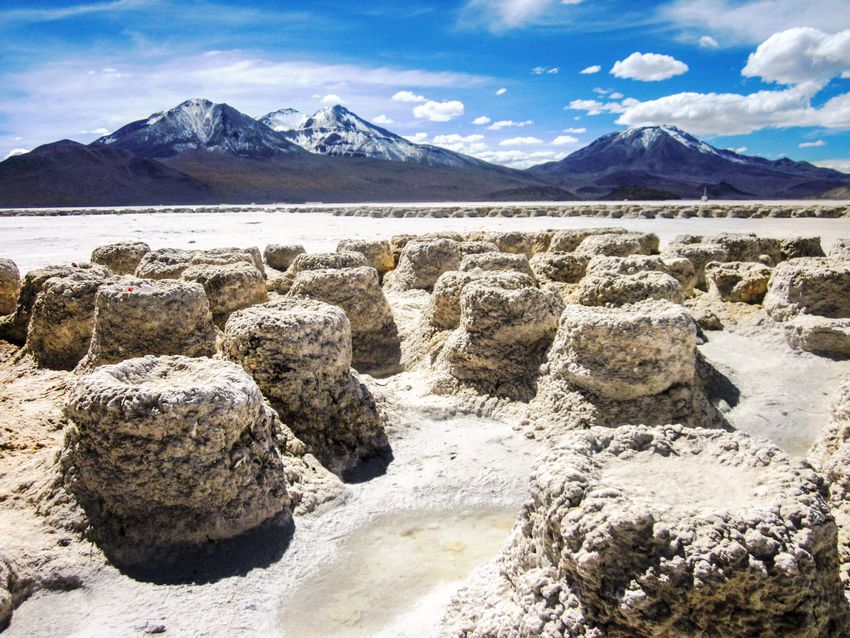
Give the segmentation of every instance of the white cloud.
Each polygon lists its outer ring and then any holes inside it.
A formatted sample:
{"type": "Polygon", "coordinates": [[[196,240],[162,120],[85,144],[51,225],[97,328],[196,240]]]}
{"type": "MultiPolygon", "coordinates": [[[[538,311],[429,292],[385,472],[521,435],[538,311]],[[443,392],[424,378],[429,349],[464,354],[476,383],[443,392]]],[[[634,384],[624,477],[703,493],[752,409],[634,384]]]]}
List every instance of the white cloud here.
{"type": "Polygon", "coordinates": [[[507,92],[507,88],[501,87],[503,88],[499,88],[496,92],[496,95],[499,96],[503,95],[507,92]]]}
{"type": "Polygon", "coordinates": [[[569,135],[565,135],[559,136],[552,140],[551,144],[556,146],[571,145],[577,144],[579,141],[577,138],[569,135]]]}
{"type": "Polygon", "coordinates": [[[499,142],[500,146],[512,146],[531,145],[538,144],[542,143],[542,140],[535,137],[530,136],[526,137],[518,137],[510,138],[503,140],[499,142]]]}
{"type": "Polygon", "coordinates": [[[407,140],[417,144],[421,143],[427,140],[429,134],[425,132],[418,132],[412,135],[404,136],[407,140]]]}
{"type": "Polygon", "coordinates": [[[578,128],[566,128],[562,130],[563,133],[568,134],[583,134],[587,132],[587,128],[576,127],[578,128]]]}
{"type": "Polygon", "coordinates": [[[549,74],[559,74],[559,67],[537,66],[532,69],[531,73],[536,75],[549,74]]]}
{"type": "Polygon", "coordinates": [[[646,81],[661,81],[687,72],[688,68],[686,64],[668,55],[635,52],[623,60],[616,61],[609,73],[617,77],[646,81]]]}
{"type": "Polygon", "coordinates": [[[565,109],[584,111],[591,116],[599,115],[603,113],[624,113],[628,109],[640,103],[632,98],[626,98],[621,101],[603,102],[596,100],[584,100],[580,99],[571,101],[565,109]]]}
{"type": "Polygon", "coordinates": [[[799,26],[807,26],[833,33],[840,30],[850,28],[850,3],[845,0],[746,0],[676,0],[662,6],[659,17],[681,28],[707,30],[714,34],[724,34],[723,44],[759,43],[775,33],[799,26]]]}
{"type": "Polygon", "coordinates": [[[109,134],[111,132],[107,129],[102,127],[90,130],[83,129],[79,133],[82,135],[95,135],[101,137],[109,134]]]}
{"type": "Polygon", "coordinates": [[[708,35],[704,35],[699,38],[698,43],[701,48],[718,48],[719,45],[716,39],[708,35]]]}
{"type": "Polygon", "coordinates": [[[548,74],[558,74],[559,72],[559,67],[552,67],[545,72],[548,74]]]}
{"type": "Polygon", "coordinates": [[[30,149],[22,148],[12,148],[7,154],[4,159],[8,159],[11,157],[24,154],[30,152],[30,149]]]}
{"type": "Polygon", "coordinates": [[[339,95],[331,93],[332,94],[327,94],[320,99],[323,104],[343,104],[344,102],[339,95]]]}
{"type": "Polygon", "coordinates": [[[727,148],[727,150],[734,152],[738,154],[743,154],[747,152],[748,148],[749,147],[743,146],[735,148],[727,148]]]}
{"type": "Polygon", "coordinates": [[[476,118],[471,122],[475,125],[484,125],[488,124],[492,121],[489,117],[485,116],[480,116],[476,118]]]}
{"type": "Polygon", "coordinates": [[[609,99],[614,100],[622,99],[625,96],[621,93],[616,91],[609,94],[609,99]]]}
{"type": "Polygon", "coordinates": [[[829,159],[812,162],[816,165],[821,167],[828,168],[846,173],[850,173],[850,158],[844,159],[829,159]]]}
{"type": "MultiPolygon", "coordinates": [[[[475,25],[483,25],[495,32],[501,32],[512,29],[520,28],[536,22],[545,16],[554,5],[559,4],[554,0],[467,0],[461,14],[461,21],[475,25]]],[[[562,4],[571,4],[563,1],[562,4]]]]}
{"type": "Polygon", "coordinates": [[[483,143],[484,136],[479,134],[472,134],[465,136],[457,134],[446,134],[444,135],[438,135],[433,138],[433,143],[444,148],[457,152],[468,154],[478,153],[484,151],[488,148],[487,144],[483,143]]]}
{"type": "Polygon", "coordinates": [[[464,105],[461,101],[453,100],[440,102],[432,101],[428,101],[415,107],[412,112],[414,116],[419,119],[425,119],[436,122],[445,122],[464,114],[464,105]]]}
{"type": "Polygon", "coordinates": [[[827,143],[822,140],[815,140],[817,141],[800,143],[798,148],[810,148],[823,147],[827,143]]]}
{"type": "Polygon", "coordinates": [[[850,76],[850,29],[831,35],[817,29],[809,28],[793,28],[773,35],[758,46],[755,52],[750,55],[741,75],[748,77],[759,77],[766,81],[790,85],[811,82],[823,86],[832,78],[839,75],[850,76]]]}
{"type": "Polygon", "coordinates": [[[392,119],[383,114],[379,114],[378,116],[374,117],[371,121],[376,124],[384,126],[385,125],[389,125],[395,123],[392,119]]]}
{"type": "Polygon", "coordinates": [[[426,101],[425,97],[406,90],[396,92],[391,98],[393,101],[406,102],[412,102],[417,103],[426,101]]]}
{"type": "Polygon", "coordinates": [[[518,121],[508,120],[501,120],[495,122],[488,127],[489,130],[497,131],[505,128],[512,127],[518,127],[520,128],[529,126],[534,124],[533,120],[518,121]]]}
{"type": "Polygon", "coordinates": [[[486,161],[515,168],[523,169],[531,166],[549,161],[554,161],[562,159],[567,155],[563,152],[551,151],[539,151],[529,152],[516,149],[510,150],[503,150],[480,152],[475,156],[486,161]]]}
{"type": "Polygon", "coordinates": [[[578,73],[587,75],[590,74],[595,74],[602,70],[600,65],[592,65],[583,69],[578,73]]]}

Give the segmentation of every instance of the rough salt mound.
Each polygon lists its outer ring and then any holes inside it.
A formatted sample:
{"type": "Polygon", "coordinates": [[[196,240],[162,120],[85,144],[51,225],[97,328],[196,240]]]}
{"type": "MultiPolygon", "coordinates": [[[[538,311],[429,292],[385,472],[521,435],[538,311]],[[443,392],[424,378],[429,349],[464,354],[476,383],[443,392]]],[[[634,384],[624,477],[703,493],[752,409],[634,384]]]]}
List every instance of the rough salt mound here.
{"type": "Polygon", "coordinates": [[[10,590],[12,577],[12,571],[5,561],[0,558],[0,632],[7,627],[13,611],[14,605],[13,597],[10,590]]]}
{"type": "Polygon", "coordinates": [[[633,274],[622,275],[610,274],[589,274],[582,279],[576,290],[575,299],[578,303],[589,306],[619,306],[636,303],[646,300],[665,300],[678,304],[684,303],[684,295],[680,283],[671,275],[657,271],[639,271],[633,274]]]}
{"type": "Polygon", "coordinates": [[[850,318],[850,262],[824,258],[798,258],[781,263],[774,269],[763,304],[766,311],[775,321],[783,321],[795,315],[803,313],[832,318],[850,318]]]}
{"type": "Polygon", "coordinates": [[[839,239],[834,243],[829,252],[828,256],[833,259],[850,261],[850,239],[839,239]]]}
{"type": "Polygon", "coordinates": [[[616,227],[603,227],[601,228],[571,229],[555,231],[552,235],[548,250],[554,252],[574,252],[584,240],[584,239],[592,235],[607,234],[623,234],[628,232],[625,229],[616,227]]]}
{"type": "Polygon", "coordinates": [[[79,270],[65,276],[53,277],[45,282],[33,306],[27,339],[27,348],[40,366],[56,369],[72,370],[88,352],[94,327],[95,304],[96,294],[100,287],[116,279],[90,270],[79,270]]]}
{"type": "Polygon", "coordinates": [[[499,252],[499,247],[494,243],[486,241],[468,240],[470,241],[465,241],[459,242],[458,246],[461,256],[471,255],[492,252],[499,252]]]}
{"type": "Polygon", "coordinates": [[[266,274],[262,255],[258,247],[250,247],[246,248],[234,247],[221,247],[198,251],[195,251],[192,256],[191,264],[198,264],[221,265],[240,263],[243,262],[251,264],[261,273],[265,279],[266,274]]]}
{"type": "Polygon", "coordinates": [[[787,342],[792,349],[810,352],[835,358],[850,358],[850,318],[835,319],[811,315],[799,315],[793,317],[783,324],[784,333],[787,342]]]}
{"type": "Polygon", "coordinates": [[[104,266],[83,263],[78,265],[62,266],[49,266],[29,271],[25,276],[21,285],[14,313],[8,316],[0,318],[0,338],[8,341],[17,345],[21,345],[25,343],[33,306],[46,281],[53,277],[67,276],[76,272],[87,271],[96,276],[107,277],[112,273],[104,266]]]}
{"type": "Polygon", "coordinates": [[[344,312],[336,306],[303,297],[293,297],[240,310],[233,314],[226,324],[223,348],[226,357],[240,364],[256,381],[284,421],[327,468],[340,476],[371,457],[388,455],[388,445],[384,430],[385,418],[368,389],[350,368],[352,353],[350,323],[344,312]]]}
{"type": "Polygon", "coordinates": [[[772,445],[740,434],[669,426],[656,427],[630,426],[613,430],[601,427],[571,434],[537,466],[531,480],[531,496],[498,563],[498,580],[462,591],[451,606],[446,635],[513,637],[547,636],[624,637],[759,636],[844,637],[850,628],[837,570],[836,526],[827,504],[824,481],[806,462],[793,459],[772,445]]]}
{"type": "Polygon", "coordinates": [[[448,330],[457,328],[460,322],[461,310],[460,298],[463,288],[472,281],[483,280],[501,287],[514,290],[526,287],[535,287],[536,283],[533,278],[523,273],[506,271],[486,271],[472,272],[448,271],[439,277],[434,287],[428,313],[430,324],[438,330],[448,330]]]}
{"type": "Polygon", "coordinates": [[[607,399],[626,400],[659,394],[675,384],[688,384],[693,381],[695,370],[696,331],[693,320],[684,308],[666,301],[649,301],[622,308],[608,308],[568,305],[561,315],[559,329],[549,354],[550,375],[607,399]]]}
{"type": "Polygon", "coordinates": [[[709,293],[725,301],[753,304],[761,303],[767,291],[772,269],[760,263],[748,262],[709,262],[705,268],[705,276],[708,287],[709,293]]]}
{"type": "Polygon", "coordinates": [[[142,257],[134,273],[136,277],[147,279],[178,279],[182,273],[191,263],[194,251],[169,248],[165,248],[150,251],[142,257]]]}
{"type": "Polygon", "coordinates": [[[515,254],[500,252],[487,252],[485,253],[467,255],[462,258],[459,265],[459,270],[467,272],[482,271],[510,271],[523,273],[531,277],[535,276],[529,264],[528,258],[523,254],[515,254]]]}
{"type": "Polygon", "coordinates": [[[147,356],[103,367],[77,379],[69,394],[65,411],[70,422],[63,465],[67,484],[88,513],[96,539],[118,563],[135,564],[158,558],[168,552],[236,536],[265,522],[290,508],[279,421],[253,380],[238,365],[221,360],[175,356],[147,356]]]}
{"type": "Polygon", "coordinates": [[[631,255],[626,257],[608,256],[595,256],[587,264],[586,272],[588,276],[592,275],[614,277],[622,275],[632,275],[643,272],[660,272],[674,277],[679,283],[684,294],[692,292],[696,282],[696,277],[693,265],[688,259],[680,258],[665,258],[655,255],[631,255]]]}
{"type": "Polygon", "coordinates": [[[541,284],[554,282],[561,283],[577,283],[584,277],[589,259],[587,257],[564,252],[541,252],[533,256],[528,263],[535,277],[541,284]]]}
{"type": "Polygon", "coordinates": [[[401,251],[396,269],[387,275],[386,280],[394,288],[401,290],[417,289],[432,290],[439,276],[445,272],[458,270],[461,258],[458,242],[450,239],[410,240],[401,251]]]}
{"type": "Polygon", "coordinates": [[[821,238],[816,236],[809,237],[773,238],[759,238],[759,243],[762,254],[769,255],[774,265],[786,260],[803,257],[824,257],[825,254],[821,244],[821,238]]]}
{"type": "Polygon", "coordinates": [[[98,246],[92,251],[91,262],[105,266],[115,275],[130,275],[134,274],[143,256],[151,251],[149,245],[143,242],[136,242],[126,241],[98,246]]]}
{"type": "Polygon", "coordinates": [[[221,329],[232,312],[256,304],[263,303],[268,300],[268,295],[264,275],[252,264],[239,262],[230,264],[216,265],[192,265],[183,272],[180,278],[186,281],[193,281],[202,285],[208,298],[213,321],[221,329]]]}
{"type": "Polygon", "coordinates": [[[286,294],[297,276],[300,272],[324,269],[331,269],[354,268],[368,265],[364,254],[352,252],[338,252],[336,253],[315,253],[298,255],[287,270],[279,277],[273,279],[268,283],[268,288],[280,294],[286,294]]]}
{"type": "Polygon", "coordinates": [[[614,233],[590,235],[584,238],[575,250],[577,254],[592,256],[600,255],[624,257],[637,254],[649,255],[658,253],[659,239],[655,234],[647,233],[627,232],[629,233],[614,233]]]}
{"type": "Polygon", "coordinates": [[[392,248],[389,241],[383,240],[344,240],[337,243],[336,252],[353,252],[363,254],[366,259],[368,265],[376,270],[381,279],[386,273],[395,268],[395,263],[393,257],[392,248]]]}
{"type": "Polygon", "coordinates": [[[298,255],[307,253],[302,245],[296,245],[268,244],[263,253],[266,264],[272,268],[282,272],[287,270],[298,255]]]}
{"type": "Polygon", "coordinates": [[[183,355],[191,357],[212,356],[216,351],[216,329],[212,321],[208,300],[203,288],[199,283],[171,280],[143,280],[129,279],[119,283],[101,286],[96,295],[95,325],[88,354],[79,365],[82,370],[146,355],[183,355]]]}
{"type": "Polygon", "coordinates": [[[371,267],[329,269],[300,272],[296,277],[288,294],[292,296],[304,296],[335,305],[345,311],[351,325],[352,355],[352,366],[359,371],[378,376],[383,376],[399,372],[401,355],[399,334],[391,311],[380,285],[377,271],[371,267]]]}
{"type": "Polygon", "coordinates": [[[553,231],[526,232],[518,231],[501,232],[495,231],[473,231],[468,234],[468,240],[473,241],[479,241],[490,242],[496,245],[498,251],[514,254],[522,254],[529,258],[535,254],[548,250],[552,237],[553,231]]]}
{"type": "Polygon", "coordinates": [[[19,271],[16,264],[11,260],[0,257],[0,315],[7,315],[13,313],[16,307],[17,301],[21,286],[21,280],[19,271]]]}
{"type": "Polygon", "coordinates": [[[507,288],[486,279],[472,282],[463,287],[460,297],[460,325],[449,337],[440,356],[439,368],[444,366],[450,376],[458,382],[487,394],[527,401],[534,394],[539,367],[555,333],[561,304],[556,294],[533,287],[507,288]]]}

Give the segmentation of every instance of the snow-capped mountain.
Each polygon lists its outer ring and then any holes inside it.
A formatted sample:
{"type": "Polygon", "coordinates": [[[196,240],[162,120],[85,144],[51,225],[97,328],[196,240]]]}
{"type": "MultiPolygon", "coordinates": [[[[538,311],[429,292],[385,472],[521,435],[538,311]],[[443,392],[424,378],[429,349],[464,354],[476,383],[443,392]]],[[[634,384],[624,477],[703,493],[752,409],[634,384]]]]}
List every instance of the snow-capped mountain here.
{"type": "Polygon", "coordinates": [[[93,142],[94,146],[104,145],[132,152],[145,157],[164,158],[192,151],[214,152],[252,159],[264,159],[285,154],[300,153],[301,149],[265,125],[225,104],[217,104],[205,99],[190,99],[171,109],[153,114],[149,118],[131,123],[110,134],[93,142]]]}
{"type": "Polygon", "coordinates": [[[636,127],[603,136],[560,161],[542,164],[528,169],[531,174],[565,187],[577,188],[580,195],[593,197],[628,188],[648,188],[675,194],[681,197],[698,197],[707,188],[709,196],[738,198],[753,197],[808,197],[828,190],[831,184],[837,185],[850,181],[847,175],[807,163],[783,159],[776,161],[742,155],[730,150],[719,149],[673,126],[665,125],[636,127]]]}
{"type": "Polygon", "coordinates": [[[259,121],[274,129],[296,144],[313,153],[332,156],[361,157],[414,163],[431,166],[467,167],[472,166],[482,167],[488,164],[465,155],[427,144],[415,144],[394,133],[367,121],[341,105],[321,109],[311,116],[302,116],[293,109],[282,109],[263,116],[259,121]]]}

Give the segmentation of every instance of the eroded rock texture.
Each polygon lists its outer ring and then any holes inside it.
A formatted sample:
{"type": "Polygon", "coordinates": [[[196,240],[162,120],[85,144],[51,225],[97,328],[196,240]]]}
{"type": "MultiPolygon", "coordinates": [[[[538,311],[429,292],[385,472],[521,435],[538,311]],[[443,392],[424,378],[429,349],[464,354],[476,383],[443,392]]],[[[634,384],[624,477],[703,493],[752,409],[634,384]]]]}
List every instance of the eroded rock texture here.
{"type": "Polygon", "coordinates": [[[828,506],[825,482],[807,463],[790,458],[773,445],[740,434],[670,426],[630,426],[615,429],[597,428],[571,434],[537,466],[531,480],[531,495],[496,566],[457,595],[448,613],[444,634],[470,637],[629,637],[751,636],[838,637],[848,633],[847,610],[837,573],[836,526],[828,506]]]}
{"type": "Polygon", "coordinates": [[[461,257],[458,242],[450,239],[434,239],[432,240],[415,240],[407,242],[401,251],[396,269],[386,276],[387,282],[395,288],[401,290],[418,289],[431,290],[442,273],[459,269],[461,257]]]}
{"type": "Polygon", "coordinates": [[[103,367],[77,379],[69,394],[65,411],[70,422],[63,462],[67,485],[87,512],[95,538],[117,563],[134,564],[161,557],[169,552],[236,536],[290,510],[284,456],[286,442],[274,412],[265,402],[259,388],[240,366],[226,361],[203,358],[146,356],[103,367]]]}
{"type": "Polygon", "coordinates": [[[659,239],[656,235],[650,233],[628,232],[619,232],[615,233],[604,233],[587,235],[575,249],[576,254],[591,256],[601,255],[624,257],[637,254],[649,255],[658,253],[659,239]]]}
{"type": "Polygon", "coordinates": [[[542,284],[551,282],[564,283],[578,283],[585,274],[589,259],[588,257],[564,252],[542,252],[534,255],[530,260],[529,264],[537,280],[542,284]]]}
{"type": "Polygon", "coordinates": [[[528,258],[523,254],[516,254],[500,252],[485,252],[485,253],[466,255],[461,259],[458,270],[466,272],[485,271],[510,271],[524,273],[531,277],[535,276],[529,264],[528,258]]]}
{"type": "Polygon", "coordinates": [[[516,289],[526,287],[535,287],[535,280],[524,273],[505,271],[473,271],[469,272],[449,271],[439,277],[432,292],[428,315],[432,326],[440,330],[448,330],[457,328],[460,322],[461,310],[460,300],[463,288],[471,282],[482,279],[493,282],[506,289],[516,289]]]}
{"type": "Polygon", "coordinates": [[[764,308],[774,320],[781,321],[801,313],[833,318],[850,317],[850,263],[826,258],[799,258],[780,263],[774,270],[764,302],[764,308]]]}
{"type": "Polygon", "coordinates": [[[580,281],[575,294],[575,300],[584,305],[593,306],[618,306],[637,303],[648,299],[665,300],[679,304],[683,303],[684,297],[681,285],[673,276],[660,271],[638,271],[632,274],[588,274],[580,281]]]}
{"type": "Polygon", "coordinates": [[[181,275],[181,279],[198,283],[202,285],[208,298],[213,321],[221,329],[232,312],[249,306],[267,301],[268,295],[264,275],[252,264],[239,262],[237,263],[216,265],[198,264],[188,267],[181,275]]]}
{"type": "Polygon", "coordinates": [[[381,376],[399,372],[401,355],[399,334],[389,306],[380,285],[377,271],[371,267],[303,271],[297,275],[288,294],[292,296],[304,296],[335,305],[345,311],[351,325],[352,355],[352,366],[359,371],[381,376]]]}
{"type": "Polygon", "coordinates": [[[222,351],[227,358],[240,364],[255,380],[281,417],[324,465],[339,476],[371,457],[387,455],[388,445],[384,429],[385,417],[368,389],[351,368],[351,330],[349,320],[339,307],[312,299],[293,297],[240,310],[232,314],[226,325],[222,351]]]}
{"type": "Polygon", "coordinates": [[[325,269],[355,268],[368,265],[365,256],[360,253],[342,251],[334,253],[308,253],[297,255],[287,270],[280,276],[273,278],[268,284],[268,289],[284,295],[288,292],[297,276],[300,272],[325,269]]]}
{"type": "Polygon", "coordinates": [[[204,289],[199,283],[173,280],[149,280],[127,279],[122,282],[100,286],[95,299],[95,325],[88,354],[79,364],[83,370],[149,354],[162,355],[183,355],[191,357],[212,356],[216,351],[216,331],[204,289]]]}
{"type": "Polygon", "coordinates": [[[307,253],[302,245],[288,244],[268,244],[263,253],[264,258],[267,265],[274,269],[282,272],[286,271],[298,255],[307,253]]]}
{"type": "Polygon", "coordinates": [[[127,241],[98,246],[92,251],[91,262],[105,266],[115,275],[130,275],[134,274],[143,256],[151,251],[148,243],[127,241]]]}
{"type": "Polygon", "coordinates": [[[761,303],[767,291],[768,285],[772,272],[771,268],[760,263],[750,262],[709,262],[705,268],[705,276],[709,293],[725,301],[753,304],[761,303]]]}
{"type": "Polygon", "coordinates": [[[0,261],[0,315],[7,315],[13,313],[15,310],[21,285],[21,279],[19,271],[16,264],[11,260],[3,258],[0,261]]]}
{"type": "Polygon", "coordinates": [[[337,252],[354,252],[363,254],[366,259],[368,265],[376,270],[380,278],[395,267],[395,263],[393,257],[392,248],[389,241],[383,240],[344,240],[339,242],[336,248],[337,252]]]}

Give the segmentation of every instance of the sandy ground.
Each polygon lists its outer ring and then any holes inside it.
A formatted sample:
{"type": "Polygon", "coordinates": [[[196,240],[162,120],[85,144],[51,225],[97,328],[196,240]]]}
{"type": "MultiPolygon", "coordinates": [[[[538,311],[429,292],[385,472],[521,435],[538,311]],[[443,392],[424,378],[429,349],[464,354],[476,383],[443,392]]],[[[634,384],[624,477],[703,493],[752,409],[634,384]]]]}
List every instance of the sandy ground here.
{"type": "MultiPolygon", "coordinates": [[[[42,478],[61,443],[60,405],[68,374],[37,370],[25,359],[17,360],[14,349],[0,343],[0,546],[15,553],[22,547],[52,566],[55,591],[41,590],[18,607],[4,636],[128,636],[164,632],[170,636],[309,636],[304,599],[316,599],[316,613],[339,624],[333,636],[432,636],[445,604],[459,584],[458,575],[496,554],[505,516],[510,519],[526,498],[529,472],[545,444],[525,438],[509,419],[469,417],[455,398],[430,396],[424,375],[410,371],[374,385],[391,399],[395,424],[390,433],[394,457],[385,474],[366,482],[350,485],[346,502],[297,519],[292,533],[260,538],[230,555],[216,555],[194,581],[175,584],[131,578],[106,563],[98,549],[46,530],[33,511],[42,478]],[[439,576],[415,595],[396,595],[411,571],[445,560],[446,551],[464,554],[460,572],[439,576]],[[383,570],[375,591],[360,592],[356,572],[383,570]],[[334,581],[352,589],[349,599],[322,606],[334,581]],[[414,560],[407,540],[419,533],[424,540],[414,560]],[[469,519],[493,517],[493,525],[467,525],[469,519]],[[382,558],[377,564],[366,559],[370,545],[382,558]]],[[[721,219],[660,220],[554,219],[371,219],[259,214],[216,214],[200,225],[198,215],[138,216],[108,217],[0,218],[0,255],[19,259],[24,268],[84,258],[91,246],[118,239],[143,236],[154,246],[208,246],[300,242],[312,250],[332,249],[338,239],[445,229],[517,229],[611,225],[655,231],[665,240],[679,233],[758,232],[767,236],[821,234],[826,244],[840,236],[850,236],[847,220],[721,219]]],[[[778,329],[754,314],[722,331],[710,331],[701,352],[737,387],[737,399],[730,398],[726,414],[733,427],[770,440],[792,453],[802,455],[828,418],[828,406],[837,391],[839,378],[850,376],[850,364],[790,351],[778,329]]],[[[412,318],[420,308],[415,304],[404,311],[412,318]]]]}

